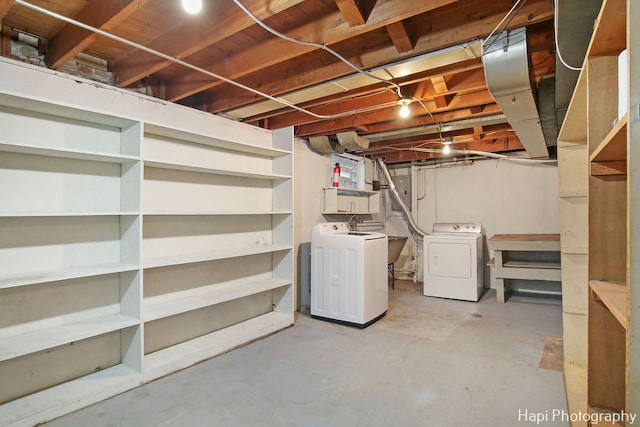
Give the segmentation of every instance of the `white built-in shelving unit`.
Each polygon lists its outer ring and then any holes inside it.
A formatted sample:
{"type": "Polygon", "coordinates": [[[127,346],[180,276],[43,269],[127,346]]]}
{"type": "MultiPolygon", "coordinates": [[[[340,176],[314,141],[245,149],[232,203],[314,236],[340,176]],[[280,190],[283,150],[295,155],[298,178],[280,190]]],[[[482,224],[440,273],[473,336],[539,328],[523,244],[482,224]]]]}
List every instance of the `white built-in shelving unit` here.
{"type": "Polygon", "coordinates": [[[110,87],[86,82],[36,67],[0,59],[0,103],[0,353],[0,419],[3,425],[34,425],[88,405],[279,330],[293,324],[293,274],[292,129],[270,132],[110,87]]]}

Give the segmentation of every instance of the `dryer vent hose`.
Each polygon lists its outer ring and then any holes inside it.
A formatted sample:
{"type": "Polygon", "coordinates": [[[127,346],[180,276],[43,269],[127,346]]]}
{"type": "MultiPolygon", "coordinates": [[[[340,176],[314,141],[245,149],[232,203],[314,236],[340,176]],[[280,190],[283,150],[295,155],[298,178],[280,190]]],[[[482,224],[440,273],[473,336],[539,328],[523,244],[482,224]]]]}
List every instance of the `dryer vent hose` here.
{"type": "Polygon", "coordinates": [[[419,228],[415,222],[408,208],[404,203],[399,194],[392,180],[388,170],[382,159],[378,157],[377,161],[383,174],[384,175],[389,186],[391,196],[398,204],[401,207],[404,219],[407,223],[408,227],[416,241],[420,241],[428,234],[419,228]]]}

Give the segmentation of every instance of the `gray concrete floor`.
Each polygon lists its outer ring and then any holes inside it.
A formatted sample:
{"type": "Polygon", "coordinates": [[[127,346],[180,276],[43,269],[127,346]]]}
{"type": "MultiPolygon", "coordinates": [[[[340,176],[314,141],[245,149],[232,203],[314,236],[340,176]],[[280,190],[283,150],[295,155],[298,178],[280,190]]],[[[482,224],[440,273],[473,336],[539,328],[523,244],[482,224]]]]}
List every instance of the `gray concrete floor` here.
{"type": "Polygon", "coordinates": [[[390,291],[390,307],[386,318],[363,330],[314,319],[299,313],[294,327],[48,423],[47,427],[92,426],[444,426],[512,427],[519,425],[569,425],[552,419],[553,410],[566,411],[563,375],[558,371],[539,368],[546,337],[562,335],[560,301],[512,296],[505,305],[496,303],[494,291],[490,291],[477,303],[423,297],[420,285],[396,281],[396,291],[390,291]],[[525,414],[546,414],[547,422],[540,424],[530,421],[525,414]]]}

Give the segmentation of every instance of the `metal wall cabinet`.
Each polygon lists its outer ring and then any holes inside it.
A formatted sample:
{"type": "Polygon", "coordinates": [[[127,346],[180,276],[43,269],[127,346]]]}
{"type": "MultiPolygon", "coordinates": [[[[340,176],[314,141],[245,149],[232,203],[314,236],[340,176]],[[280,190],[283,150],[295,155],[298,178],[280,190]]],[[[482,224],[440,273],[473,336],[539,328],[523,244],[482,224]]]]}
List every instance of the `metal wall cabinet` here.
{"type": "Polygon", "coordinates": [[[91,404],[293,324],[293,137],[291,129],[269,132],[168,103],[164,104],[135,94],[1,58],[0,105],[0,369],[0,418],[4,425],[34,425],[91,404]]]}
{"type": "Polygon", "coordinates": [[[636,252],[640,241],[634,232],[638,227],[640,206],[638,202],[638,141],[640,137],[638,110],[640,95],[635,84],[640,79],[640,61],[636,54],[640,41],[640,32],[629,23],[640,20],[640,5],[633,1],[605,0],[597,20],[585,62],[559,138],[559,152],[561,187],[561,223],[564,248],[574,248],[565,253],[573,259],[573,267],[563,272],[563,284],[573,288],[572,296],[565,304],[565,317],[568,307],[578,315],[586,308],[586,324],[565,322],[565,345],[571,345],[564,353],[587,366],[583,369],[565,364],[570,410],[602,415],[612,412],[634,414],[640,410],[640,359],[638,330],[640,323],[640,265],[636,252]],[[618,90],[618,56],[626,48],[628,56],[627,77],[618,90]],[[626,114],[618,119],[618,93],[626,96],[626,114]],[[587,249],[587,263],[579,252],[585,243],[587,249]],[[584,233],[585,218],[588,232],[584,233]],[[587,193],[582,192],[585,181],[587,193]],[[571,405],[572,395],[576,406],[571,405]]]}

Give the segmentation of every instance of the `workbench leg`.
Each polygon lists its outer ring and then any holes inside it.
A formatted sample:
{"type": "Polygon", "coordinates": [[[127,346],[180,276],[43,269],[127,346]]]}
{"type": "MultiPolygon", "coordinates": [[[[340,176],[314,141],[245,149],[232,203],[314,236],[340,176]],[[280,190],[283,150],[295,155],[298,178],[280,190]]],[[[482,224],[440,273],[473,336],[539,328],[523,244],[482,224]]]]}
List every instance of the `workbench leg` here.
{"type": "Polygon", "coordinates": [[[505,279],[501,278],[494,278],[496,293],[497,302],[502,303],[506,302],[505,301],[505,279]]]}

